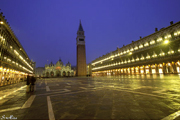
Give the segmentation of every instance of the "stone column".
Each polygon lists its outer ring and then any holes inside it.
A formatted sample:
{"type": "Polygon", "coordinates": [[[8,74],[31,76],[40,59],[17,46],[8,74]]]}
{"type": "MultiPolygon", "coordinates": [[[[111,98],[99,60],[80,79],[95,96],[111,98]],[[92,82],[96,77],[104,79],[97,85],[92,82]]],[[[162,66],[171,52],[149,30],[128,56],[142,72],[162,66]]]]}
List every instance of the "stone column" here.
{"type": "Polygon", "coordinates": [[[172,66],[174,73],[177,73],[177,64],[173,63],[172,62],[172,66]]]}
{"type": "Polygon", "coordinates": [[[2,79],[2,72],[0,72],[0,85],[1,87],[2,79]]]}
{"type": "Polygon", "coordinates": [[[134,66],[134,74],[136,74],[136,68],[134,66]]]}
{"type": "Polygon", "coordinates": [[[146,74],[146,69],[147,68],[143,67],[144,74],[146,74]]]}
{"type": "Polygon", "coordinates": [[[166,68],[166,64],[163,64],[163,74],[166,74],[167,73],[166,68]]]}
{"type": "Polygon", "coordinates": [[[152,69],[150,64],[149,69],[149,74],[152,74],[152,69]]]}
{"type": "Polygon", "coordinates": [[[132,74],[132,72],[131,68],[129,68],[130,74],[132,74]]]}
{"type": "Polygon", "coordinates": [[[159,69],[158,65],[155,65],[156,73],[157,74],[159,74],[159,69]]]}
{"type": "Polygon", "coordinates": [[[139,66],[138,69],[138,74],[141,74],[141,70],[139,66]]]}

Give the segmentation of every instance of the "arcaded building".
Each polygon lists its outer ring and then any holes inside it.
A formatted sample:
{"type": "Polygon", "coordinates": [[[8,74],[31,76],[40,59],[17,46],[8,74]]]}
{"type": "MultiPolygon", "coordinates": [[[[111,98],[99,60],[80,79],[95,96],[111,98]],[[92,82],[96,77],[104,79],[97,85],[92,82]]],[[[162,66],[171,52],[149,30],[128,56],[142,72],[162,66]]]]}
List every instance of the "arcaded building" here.
{"type": "Polygon", "coordinates": [[[44,77],[55,77],[70,76],[74,76],[74,70],[71,69],[71,64],[69,62],[65,65],[63,65],[63,63],[61,59],[60,59],[55,63],[57,64],[53,64],[52,62],[49,64],[45,65],[44,77]]]}
{"type": "Polygon", "coordinates": [[[35,65],[29,58],[23,47],[11,29],[10,26],[5,19],[5,18],[3,15],[3,13],[0,13],[0,86],[2,86],[19,82],[25,80],[28,74],[32,74],[34,71],[34,66],[32,65],[35,65]]]}
{"type": "Polygon", "coordinates": [[[113,75],[130,74],[175,74],[180,73],[180,22],[175,23],[171,22],[170,21],[170,26],[163,28],[158,31],[156,27],[154,33],[142,38],[140,36],[140,39],[120,48],[118,48],[114,51],[113,51],[94,60],[89,66],[92,67],[89,72],[92,72],[92,75],[101,76],[113,75]]]}

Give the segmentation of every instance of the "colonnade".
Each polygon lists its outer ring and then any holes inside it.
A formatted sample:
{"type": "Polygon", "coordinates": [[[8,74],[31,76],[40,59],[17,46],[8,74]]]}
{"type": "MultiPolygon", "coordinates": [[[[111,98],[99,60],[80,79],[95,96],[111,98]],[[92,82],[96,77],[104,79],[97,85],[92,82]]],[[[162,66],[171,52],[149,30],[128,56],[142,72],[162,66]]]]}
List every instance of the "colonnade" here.
{"type": "Polygon", "coordinates": [[[27,76],[27,74],[19,71],[17,71],[13,69],[6,68],[0,67],[0,86],[8,85],[9,84],[18,83],[18,82],[26,80],[27,76]]]}
{"type": "Polygon", "coordinates": [[[92,73],[93,76],[109,76],[125,74],[175,74],[180,73],[180,62],[178,61],[176,62],[171,62],[155,64],[151,64],[138,66],[128,67],[124,68],[112,69],[101,71],[97,71],[92,73]]]}

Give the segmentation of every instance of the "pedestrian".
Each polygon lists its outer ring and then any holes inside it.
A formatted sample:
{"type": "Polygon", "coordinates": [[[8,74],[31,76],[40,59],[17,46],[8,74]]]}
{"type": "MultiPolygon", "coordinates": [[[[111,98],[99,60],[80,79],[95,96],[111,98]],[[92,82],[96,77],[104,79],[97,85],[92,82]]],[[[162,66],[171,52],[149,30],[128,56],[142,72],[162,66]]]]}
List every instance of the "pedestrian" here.
{"type": "Polygon", "coordinates": [[[32,75],[31,82],[31,92],[34,92],[35,91],[34,86],[35,86],[36,78],[33,76],[32,75]]]}
{"type": "Polygon", "coordinates": [[[28,73],[27,78],[27,82],[26,83],[27,87],[26,92],[30,92],[30,79],[31,79],[28,73]]]}

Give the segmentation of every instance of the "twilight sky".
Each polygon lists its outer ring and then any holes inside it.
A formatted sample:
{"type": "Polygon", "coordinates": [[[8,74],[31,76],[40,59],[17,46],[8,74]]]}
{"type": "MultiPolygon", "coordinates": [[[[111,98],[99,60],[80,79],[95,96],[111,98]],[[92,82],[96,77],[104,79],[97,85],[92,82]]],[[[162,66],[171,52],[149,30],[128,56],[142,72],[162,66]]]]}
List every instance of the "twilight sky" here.
{"type": "Polygon", "coordinates": [[[56,63],[60,57],[65,65],[69,61],[72,65],[76,65],[76,35],[79,25],[80,18],[85,33],[86,39],[86,58],[87,64],[99,57],[107,53],[115,50],[119,47],[129,44],[133,41],[138,40],[140,36],[144,37],[153,33],[154,33],[156,27],[159,29],[170,25],[170,21],[174,21],[174,23],[180,21],[180,6],[180,0],[0,0],[0,7],[1,11],[9,23],[12,29],[17,37],[30,58],[36,61],[36,67],[42,67],[47,63],[47,59],[49,64],[51,62],[56,63]]]}

